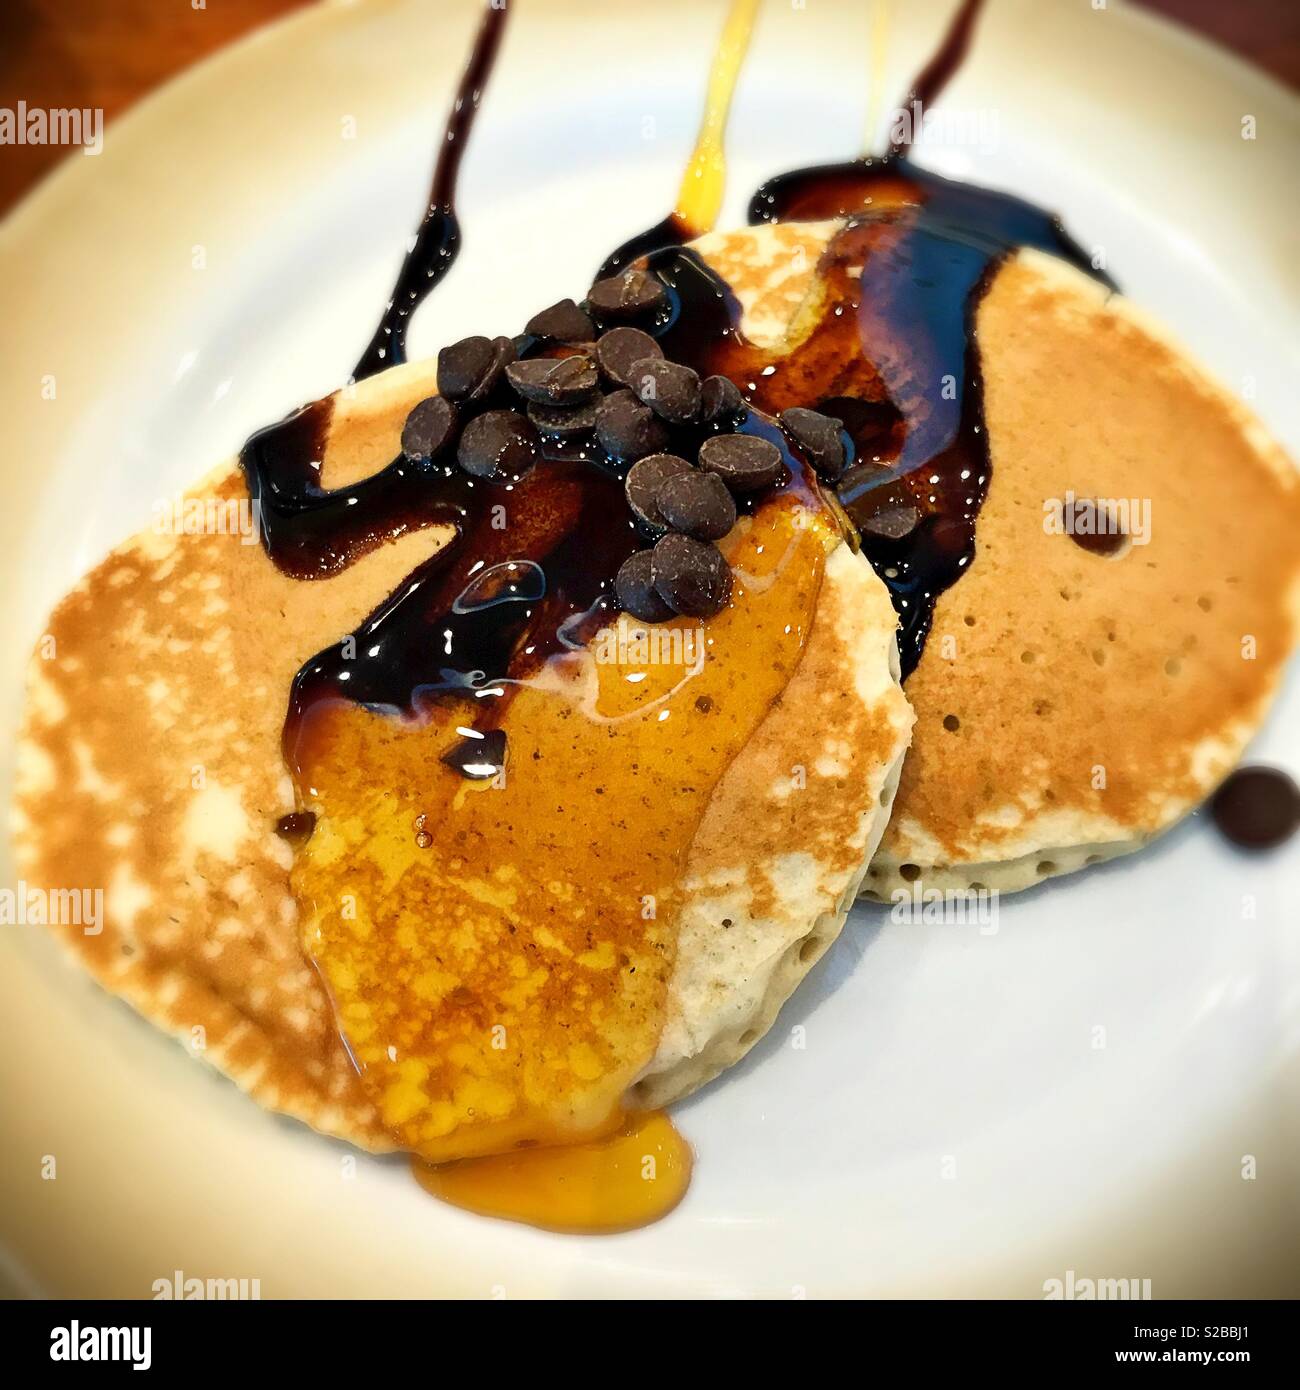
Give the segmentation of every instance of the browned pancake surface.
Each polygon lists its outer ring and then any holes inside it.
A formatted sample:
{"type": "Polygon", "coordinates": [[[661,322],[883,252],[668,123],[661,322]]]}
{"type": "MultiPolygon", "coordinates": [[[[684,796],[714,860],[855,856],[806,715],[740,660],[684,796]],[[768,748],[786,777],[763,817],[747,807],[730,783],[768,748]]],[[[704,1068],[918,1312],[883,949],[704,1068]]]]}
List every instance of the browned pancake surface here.
{"type": "Polygon", "coordinates": [[[977,556],[968,573],[939,600],[927,649],[906,688],[918,718],[894,813],[868,887],[896,886],[901,865],[946,868],[995,884],[996,866],[1022,859],[1005,889],[1143,842],[1195,806],[1231,768],[1263,716],[1295,641],[1300,593],[1300,488],[1295,468],[1246,412],[1127,304],[1045,256],[1023,254],[999,272],[979,309],[977,323],[993,474],[976,529],[977,556]],[[1044,504],[1071,491],[1079,498],[1149,501],[1150,539],[1110,557],[1090,553],[1069,536],[1044,530],[1044,504]]]}
{"type": "MultiPolygon", "coordinates": [[[[32,884],[105,888],[108,920],[100,935],[87,935],[76,925],[54,928],[94,976],[274,1108],[288,1109],[324,1131],[354,1134],[373,1145],[385,1144],[338,1037],[328,999],[298,946],[295,905],[287,883],[291,852],[274,827],[294,802],[279,750],[289,685],[302,663],[356,625],[439,540],[428,532],[367,556],[343,576],[309,583],[288,579],[239,535],[140,538],[111,555],[57,607],[31,671],[26,733],[19,759],[16,843],[20,873],[32,884]]],[[[401,418],[357,407],[341,411],[332,443],[339,476],[386,462],[401,418]]],[[[241,473],[226,468],[194,493],[218,501],[247,499],[241,473]]],[[[407,391],[412,402],[424,394],[431,371],[407,391]]]]}
{"type": "MultiPolygon", "coordinates": [[[[103,984],[236,1080],[262,1103],[373,1149],[392,1142],[358,1082],[320,979],[304,958],[289,877],[292,853],[273,827],[295,805],[279,747],[290,682],[302,663],[355,627],[443,537],[427,531],[375,552],[335,578],[308,583],[283,577],[258,547],[236,536],[144,537],[119,548],[63,601],[50,620],[48,656],[34,659],[19,774],[16,841],[20,870],[32,884],[105,886],[108,920],[100,936],[55,927],[64,944],[103,984]]],[[[694,914],[684,927],[664,1037],[648,1071],[656,1101],[683,1094],[747,1051],[838,929],[886,817],[911,719],[891,664],[893,618],[883,586],[842,545],[835,554],[813,629],[813,662],[797,708],[777,702],[723,782],[702,828],[686,892],[694,914]],[[799,796],[786,796],[797,769],[799,796]]],[[[396,454],[404,414],[434,388],[431,363],[395,370],[336,397],[322,477],[336,487],[378,470],[396,454]]],[[[808,263],[771,255],[762,231],[711,239],[707,254],[748,305],[762,304],[778,328],[801,295],[808,263]]],[[[238,468],[229,465],[194,490],[197,496],[222,501],[247,497],[238,468]]]]}

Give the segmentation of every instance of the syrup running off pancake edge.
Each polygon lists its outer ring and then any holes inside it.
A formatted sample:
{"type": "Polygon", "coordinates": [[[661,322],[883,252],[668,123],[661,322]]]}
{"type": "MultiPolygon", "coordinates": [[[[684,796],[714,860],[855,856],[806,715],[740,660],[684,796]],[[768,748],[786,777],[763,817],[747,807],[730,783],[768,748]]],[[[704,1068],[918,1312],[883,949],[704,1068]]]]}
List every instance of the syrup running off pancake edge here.
{"type": "MultiPolygon", "coordinates": [[[[503,490],[442,461],[399,458],[351,488],[324,490],[320,478],[332,407],[327,397],[251,438],[241,457],[268,555],[281,570],[305,581],[337,573],[372,548],[426,526],[449,527],[454,537],[350,634],[303,666],[293,684],[283,746],[303,806],[290,829],[301,838],[294,892],[310,906],[308,930],[358,1071],[377,1080],[380,1107],[399,1142],[431,1159],[465,1154],[464,1146],[443,1150],[440,1137],[468,1124],[484,1128],[483,1154],[523,1143],[569,1143],[588,1134],[607,1147],[617,1096],[644,1062],[652,1028],[632,1029],[602,1056],[594,1034],[560,1069],[593,1083],[556,1126],[552,1076],[530,1078],[532,1115],[519,1116],[489,1048],[446,1032],[396,1035],[413,1009],[450,997],[449,1018],[472,997],[462,970],[446,968],[434,927],[418,938],[407,924],[418,902],[452,901],[465,885],[508,926],[516,883],[445,835],[454,815],[462,839],[475,811],[487,815],[480,838],[509,831],[506,799],[487,814],[485,797],[454,772],[455,739],[506,737],[515,719],[562,764],[564,742],[555,725],[555,676],[569,680],[587,643],[619,617],[612,590],[618,568],[642,543],[622,501],[626,466],[589,433],[541,440],[537,465],[508,489],[509,528],[496,524],[503,490]],[[349,928],[320,904],[342,886],[337,864],[387,885],[419,863],[391,921],[366,920],[365,934],[392,932],[380,954],[349,953],[349,928]],[[436,1076],[451,1055],[466,1086],[436,1076]],[[368,787],[383,797],[358,818],[368,787]],[[409,825],[406,808],[428,801],[409,825]]],[[[846,218],[818,267],[819,303],[786,350],[765,353],[744,340],[735,296],[685,243],[702,230],[681,209],[611,254],[601,273],[638,261],[668,289],[668,308],[649,329],[671,360],[735,382],[748,406],[736,429],[778,446],[785,483],[742,506],[742,531],[786,523],[795,510],[847,518],[897,609],[904,675],[919,660],[936,599],[973,561],[975,520],[990,476],[973,321],[980,296],[1005,255],[1030,245],[1088,266],[1054,218],[1022,201],[924,174],[898,148],[887,157],[800,171],[765,184],[751,203],[751,222],[846,218]],[[849,462],[829,511],[809,463],[773,417],[790,406],[811,407],[839,420],[849,462]]],[[[506,11],[488,6],[453,109],[424,221],[356,378],[404,361],[409,317],[450,268],[461,242],[454,193],[459,159],[501,39],[506,11]]],[[[628,926],[588,948],[592,967],[642,971],[633,996],[610,994],[651,1020],[672,960],[669,930],[639,931],[634,915],[607,903],[604,915],[628,926]]],[[[789,611],[766,615],[773,627],[807,633],[829,531],[802,551],[806,574],[789,611]]],[[[915,91],[935,97],[965,50],[978,0],[969,0],[915,91]]],[[[731,731],[737,740],[780,692],[780,679],[769,691],[757,680],[731,731]]],[[[668,899],[690,836],[669,837],[654,886],[668,899]]],[[[543,830],[526,846],[562,881],[564,844],[543,830]]],[[[557,981],[534,1018],[560,1019],[576,976],[557,981]]],[[[524,333],[511,346],[519,360],[556,353],[554,346],[524,333]]],[[[579,823],[616,808],[618,796],[570,811],[579,823]]],[[[721,179],[720,142],[705,148],[712,178],[721,179]]],[[[464,1204],[519,1217],[481,1194],[464,1204]]],[[[505,752],[484,762],[489,777],[505,774],[505,752]]],[[[724,105],[740,59],[734,58],[722,73],[724,105]]],[[[465,418],[503,403],[488,394],[465,418]]],[[[455,1199],[451,1178],[427,1183],[455,1199]]],[[[735,606],[704,626],[722,628],[735,606]]],[[[571,691],[561,721],[580,705],[571,691]]],[[[689,759],[689,738],[671,756],[689,759]]]]}
{"type": "MultiPolygon", "coordinates": [[[[782,470],[777,484],[736,499],[737,523],[719,544],[735,575],[730,603],[709,619],[678,618],[662,635],[692,640],[696,659],[659,665],[620,640],[611,658],[592,658],[592,643],[624,625],[611,589],[622,562],[644,544],[623,497],[627,463],[607,452],[593,431],[539,440],[539,458],[508,486],[486,481],[450,464],[402,457],[352,490],[322,491],[319,458],[302,462],[303,437],[329,415],[298,417],[252,441],[246,454],[272,559],[301,576],[334,572],[386,536],[439,523],[454,536],[357,629],[300,670],[293,689],[283,748],[311,827],[292,870],[306,949],[330,992],[351,1057],[396,1143],[433,1161],[604,1138],[621,1100],[658,1045],[687,853],[716,784],[792,679],[811,629],[826,555],[844,542],[838,512],[826,502],[810,465],[776,420],[755,408],[722,422],[680,424],[673,448],[690,454],[715,437],[760,441],[782,470]],[[466,740],[477,751],[494,732],[505,736],[481,774],[454,757],[466,740]],[[601,825],[597,847],[572,827],[601,825]]],[[[678,248],[653,259],[665,306],[649,330],[673,361],[744,350],[735,298],[695,253],[678,248]]],[[[462,409],[469,420],[486,417],[509,387],[502,383],[462,409]]],[[[523,362],[546,349],[525,337],[515,344],[523,362]]]]}

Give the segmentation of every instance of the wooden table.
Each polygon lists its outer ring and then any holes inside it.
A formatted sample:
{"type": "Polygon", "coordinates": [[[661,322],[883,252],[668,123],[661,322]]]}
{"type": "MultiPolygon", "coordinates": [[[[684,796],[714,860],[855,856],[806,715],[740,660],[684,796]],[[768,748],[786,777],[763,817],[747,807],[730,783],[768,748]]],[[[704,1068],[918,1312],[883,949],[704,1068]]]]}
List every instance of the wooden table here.
{"type": "MultiPolygon", "coordinates": [[[[310,0],[203,0],[203,8],[194,8],[198,0],[0,0],[0,107],[15,108],[19,100],[38,108],[84,107],[104,109],[106,123],[164,80],[261,24],[305,6],[310,0]]],[[[1300,87],[1300,0],[1137,0],[1146,7],[1171,17],[1236,51],[1292,86],[1300,87]]],[[[65,151],[57,146],[0,146],[0,213],[8,209],[65,151]]]]}

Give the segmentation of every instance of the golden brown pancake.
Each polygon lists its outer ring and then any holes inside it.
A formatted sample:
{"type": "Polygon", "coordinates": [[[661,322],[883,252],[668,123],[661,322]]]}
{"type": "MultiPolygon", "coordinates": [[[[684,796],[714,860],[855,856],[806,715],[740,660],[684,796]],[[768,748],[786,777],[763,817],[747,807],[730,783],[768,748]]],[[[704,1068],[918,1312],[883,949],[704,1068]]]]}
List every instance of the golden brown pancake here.
{"type": "MultiPolygon", "coordinates": [[[[259,1102],[370,1149],[406,1146],[440,1159],[593,1128],[612,1103],[660,1104],[686,1093],[744,1054],[838,931],[886,820],[911,719],[899,682],[888,595],[823,506],[782,504],[732,531],[737,619],[721,614],[703,674],[670,680],[673,763],[708,795],[652,784],[633,834],[674,841],[635,882],[609,870],[627,866],[628,838],[602,819],[596,772],[616,768],[637,721],[658,718],[610,693],[627,662],[603,670],[581,656],[517,697],[512,710],[550,770],[530,783],[526,764],[499,790],[474,789],[436,759],[433,741],[355,706],[317,739],[313,786],[317,828],[297,862],[274,826],[297,803],[279,749],[290,681],[303,663],[356,626],[449,533],[431,530],[399,539],[330,579],[293,581],[238,535],[138,536],[105,560],[58,606],[32,668],[15,809],[19,871],[31,885],[105,887],[104,930],[52,929],[100,982],[246,1088],[259,1102]],[[497,1072],[496,1027],[532,1041],[526,1083],[497,1072]],[[626,911],[629,894],[659,898],[666,908],[644,928],[626,911]],[[441,826],[479,833],[480,848],[452,852],[441,826]],[[558,1055],[548,1026],[561,1016],[576,1044],[558,1055]],[[433,854],[416,847],[415,817],[435,828],[433,854]],[[362,1071],[339,1040],[340,1020],[362,1071]]],[[[396,368],[336,397],[321,480],[329,488],[369,475],[394,456],[406,411],[435,388],[431,363],[396,368]]],[[[799,268],[773,256],[770,235],[747,231],[709,240],[707,257],[749,302],[777,303],[799,268]]],[[[194,491],[205,500],[246,500],[243,476],[231,463],[194,491]]]]}
{"type": "MultiPolygon", "coordinates": [[[[992,476],[975,528],[975,562],[937,602],[929,641],[905,688],[918,718],[892,817],[865,884],[869,896],[886,898],[901,889],[983,887],[1008,891],[1139,848],[1199,804],[1232,768],[1268,711],[1300,622],[1300,474],[1252,415],[1131,304],[1059,260],[1026,250],[1000,268],[977,308],[976,325],[992,476]],[[1131,532],[1113,555],[1086,548],[1062,526],[1065,503],[1080,526],[1099,503],[1131,532]]],[[[766,339],[797,347],[822,313],[818,262],[842,222],[779,225],[770,251],[793,268],[779,284],[742,294],[748,320],[763,320],[766,339]]]]}
{"type": "Polygon", "coordinates": [[[925,654],[905,685],[918,719],[894,814],[865,886],[883,897],[918,880],[931,889],[980,885],[1006,892],[1139,848],[1197,806],[1234,766],[1267,713],[1300,625],[1300,474],[1247,411],[1129,304],[1061,262],[1025,251],[1000,270],[980,305],[976,321],[992,473],[976,528],[976,556],[966,575],[939,598],[925,654]],[[1057,505],[1069,498],[1129,504],[1131,536],[1114,555],[1095,554],[1056,527],[1057,505]],[[1144,514],[1150,530],[1138,544],[1144,514]]]}

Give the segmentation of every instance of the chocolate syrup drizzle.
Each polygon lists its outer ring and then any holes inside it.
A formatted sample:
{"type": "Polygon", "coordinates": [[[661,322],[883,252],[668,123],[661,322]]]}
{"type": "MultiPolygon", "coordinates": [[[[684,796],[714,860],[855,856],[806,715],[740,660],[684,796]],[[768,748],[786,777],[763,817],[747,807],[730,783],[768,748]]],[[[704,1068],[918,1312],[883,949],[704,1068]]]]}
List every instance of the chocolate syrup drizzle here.
{"type": "MultiPolygon", "coordinates": [[[[837,491],[869,558],[887,583],[899,614],[903,670],[910,673],[921,653],[936,597],[971,563],[976,513],[990,472],[972,315],[1000,260],[1018,246],[1034,246],[1089,268],[1056,219],[1018,199],[926,174],[898,154],[797,171],[766,183],[751,202],[751,222],[849,217],[821,266],[836,288],[822,319],[792,352],[770,360],[740,337],[740,307],[726,285],[684,242],[687,232],[674,216],[628,242],[604,263],[607,272],[642,256],[669,289],[669,308],[652,330],[670,359],[732,377],[750,403],[739,429],[771,439],[786,460],[786,486],[816,490],[811,470],[769,412],[794,404],[818,407],[843,421],[851,463],[837,491]],[[904,535],[878,523],[910,505],[920,518],[904,535]]],[[[479,739],[453,764],[489,776],[502,715],[513,687],[560,650],[578,647],[614,614],[613,578],[625,557],[643,545],[622,496],[627,464],[608,455],[591,433],[563,441],[542,435],[537,465],[509,488],[472,478],[450,463],[396,459],[377,474],[347,488],[323,489],[320,463],[333,405],[326,397],[251,438],[241,456],[251,495],[260,506],[265,549],[278,568],[303,580],[334,574],[374,546],[429,525],[449,525],[456,535],[348,636],[307,663],[294,680],[284,738],[286,760],[299,768],[307,716],[322,703],[343,700],[416,719],[432,698],[462,699],[479,739]]],[[[425,220],[357,377],[404,360],[409,317],[451,266],[460,243],[453,196],[460,154],[500,42],[507,11],[487,8],[452,114],[425,220]]],[[[933,99],[961,60],[979,0],[967,0],[940,50],[913,87],[919,99],[933,99]]],[[[515,341],[521,358],[552,350],[525,335],[515,341]]],[[[512,405],[503,386],[474,410],[512,405]]],[[[703,426],[677,447],[691,449],[717,426],[703,426]]]]}
{"type": "MultiPolygon", "coordinates": [[[[937,100],[967,56],[975,22],[983,6],[983,0],[963,0],[935,54],[914,81],[909,91],[909,103],[916,103],[923,109],[937,100]]],[[[892,142],[894,150],[900,150],[911,143],[912,128],[906,125],[907,135],[899,134],[892,142]]]]}
{"type": "MultiPolygon", "coordinates": [[[[485,737],[498,729],[512,692],[551,656],[580,647],[617,613],[612,581],[624,559],[646,544],[627,507],[622,487],[630,462],[609,455],[591,432],[563,439],[542,434],[536,465],[509,487],[476,479],[449,462],[415,463],[401,455],[378,473],[350,487],[328,490],[320,486],[320,461],[331,406],[327,398],[252,437],[241,456],[250,490],[260,507],[265,549],[282,571],[306,579],[332,574],[383,541],[430,526],[450,526],[455,537],[417,570],[354,631],[301,668],[292,687],[283,745],[290,767],[302,767],[308,716],[324,703],[343,699],[385,712],[418,719],[428,701],[442,697],[463,700],[476,737],[447,757],[469,776],[490,776],[503,743],[485,737]]],[[[669,247],[649,260],[667,289],[668,305],[651,330],[673,360],[701,362],[737,344],[741,306],[694,251],[669,247]]],[[[812,492],[812,470],[775,421],[755,408],[735,428],[776,443],[786,464],[785,486],[812,492]]],[[[722,424],[701,425],[678,432],[677,446],[691,453],[722,424]]],[[[460,417],[515,404],[504,382],[460,417]]],[[[521,358],[552,351],[525,334],[514,341],[521,358]]],[[[759,503],[741,498],[742,512],[759,503]]]]}
{"type": "MultiPolygon", "coordinates": [[[[764,183],[750,202],[749,223],[854,218],[859,226],[863,268],[856,295],[840,308],[857,316],[859,354],[877,369],[884,402],[859,394],[806,402],[841,420],[857,446],[859,460],[836,486],[839,500],[859,532],[862,549],[889,590],[899,619],[898,643],[904,679],[919,662],[939,595],[956,582],[975,557],[975,521],[986,493],[991,470],[975,324],[978,305],[1002,262],[1022,246],[1058,256],[1115,288],[1109,278],[1096,272],[1056,217],[1016,197],[946,179],[915,167],[907,157],[916,122],[898,122],[888,155],[793,171],[764,183]],[[910,531],[901,529],[917,513],[921,520],[910,531]],[[902,526],[881,523],[903,517],[902,526]]],[[[923,111],[937,100],[966,57],[983,0],[963,0],[938,49],[908,90],[912,109],[923,111]]]]}
{"type": "Polygon", "coordinates": [[[696,234],[675,211],[658,223],[624,242],[604,260],[597,273],[597,278],[606,278],[648,254],[672,246],[681,246],[693,239],[696,234]]]}
{"type": "Polygon", "coordinates": [[[456,185],[462,155],[498,51],[509,11],[503,0],[500,9],[489,3],[485,8],[469,60],[456,95],[435,166],[426,213],[413,246],[404,261],[387,308],[368,347],[353,372],[356,381],[406,361],[406,335],[410,317],[451,268],[460,248],[460,227],[455,208],[456,185]]]}
{"type": "MultiPolygon", "coordinates": [[[[850,393],[801,402],[841,419],[857,446],[860,462],[837,484],[838,499],[859,530],[863,550],[889,588],[900,620],[899,647],[905,677],[920,658],[938,596],[956,581],[975,556],[975,522],[988,486],[990,463],[975,320],[980,301],[1003,261],[1022,247],[1038,249],[1067,261],[1115,290],[1113,281],[1092,267],[1085,253],[1065,232],[1057,218],[1012,195],[965,185],[920,169],[903,156],[893,155],[789,172],[762,185],[749,205],[750,223],[852,218],[842,242],[859,246],[863,268],[855,293],[836,307],[856,316],[858,341],[843,346],[876,369],[884,395],[850,393]],[[910,506],[920,512],[920,524],[903,536],[882,535],[873,527],[878,519],[910,506]],[[896,425],[887,429],[881,405],[898,413],[896,425]]],[[[762,378],[753,394],[761,405],[766,399],[762,378]]]]}
{"type": "MultiPolygon", "coordinates": [[[[990,465],[974,319],[979,302],[1005,257],[1028,246],[1066,260],[1115,289],[1113,281],[1093,268],[1056,217],[1012,196],[952,181],[916,168],[906,156],[914,125],[900,122],[889,154],[793,171],[764,183],[749,203],[750,224],[851,218],[855,225],[835,239],[823,263],[862,264],[858,285],[834,296],[810,336],[796,347],[782,370],[742,354],[679,357],[697,368],[730,374],[750,402],[776,411],[794,405],[812,407],[841,420],[854,449],[854,464],[836,487],[839,501],[858,531],[861,548],[889,589],[899,620],[898,642],[904,678],[919,662],[939,595],[957,580],[973,559],[975,522],[989,483],[990,465]],[[855,336],[837,330],[846,314],[859,326],[855,336]],[[790,399],[785,382],[799,380],[801,395],[790,399]]],[[[966,56],[983,0],[964,0],[935,54],[910,87],[910,100],[924,108],[938,99],[966,56]]],[[[679,245],[690,235],[674,215],[619,247],[602,266],[603,275],[659,247],[679,245]]]]}

